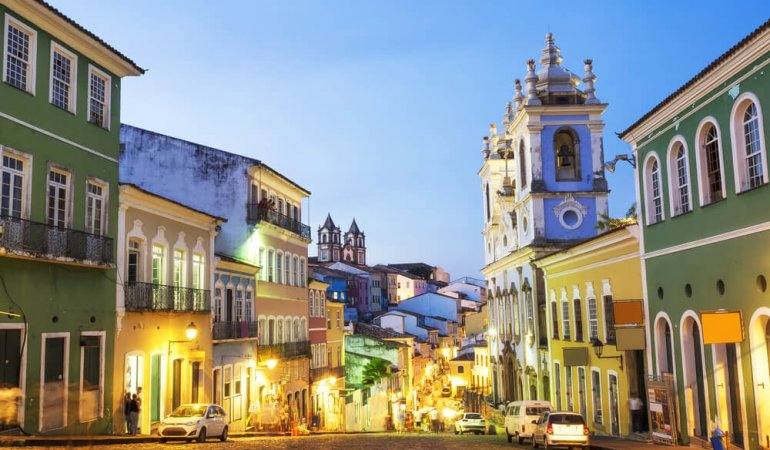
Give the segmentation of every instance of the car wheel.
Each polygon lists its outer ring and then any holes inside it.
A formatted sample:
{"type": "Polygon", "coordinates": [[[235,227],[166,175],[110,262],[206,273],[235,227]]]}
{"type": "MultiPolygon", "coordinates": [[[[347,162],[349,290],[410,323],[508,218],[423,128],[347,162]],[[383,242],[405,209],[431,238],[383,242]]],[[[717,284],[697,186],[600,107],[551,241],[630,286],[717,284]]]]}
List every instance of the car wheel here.
{"type": "Polygon", "coordinates": [[[220,437],[220,441],[223,442],[227,441],[228,435],[228,429],[226,426],[223,430],[222,434],[220,437]]]}
{"type": "Polygon", "coordinates": [[[202,428],[201,429],[198,436],[198,442],[203,443],[207,442],[206,441],[206,427],[202,428]]]}
{"type": "Polygon", "coordinates": [[[506,431],[507,440],[510,444],[512,441],[513,436],[509,434],[507,430],[506,431]]]}
{"type": "Polygon", "coordinates": [[[456,427],[455,426],[454,434],[456,435],[460,434],[460,430],[456,427]]]}

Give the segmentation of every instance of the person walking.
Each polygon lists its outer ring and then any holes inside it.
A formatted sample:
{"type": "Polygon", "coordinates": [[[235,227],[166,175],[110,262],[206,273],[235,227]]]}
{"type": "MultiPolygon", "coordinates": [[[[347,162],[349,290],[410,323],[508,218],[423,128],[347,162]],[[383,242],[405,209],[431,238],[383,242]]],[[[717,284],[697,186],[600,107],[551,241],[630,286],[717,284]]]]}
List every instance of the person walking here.
{"type": "Polygon", "coordinates": [[[136,435],[138,430],[138,420],[139,414],[141,407],[138,398],[137,394],[133,394],[130,404],[130,412],[131,428],[128,434],[136,435]]]}
{"type": "Polygon", "coordinates": [[[631,413],[632,419],[632,433],[642,432],[642,414],[643,402],[634,391],[631,395],[628,401],[629,407],[631,413]]]}
{"type": "Polygon", "coordinates": [[[131,394],[127,391],[124,396],[124,419],[126,427],[125,434],[130,434],[132,429],[130,413],[131,398],[131,394]]]}
{"type": "Polygon", "coordinates": [[[438,410],[434,408],[430,413],[430,416],[432,429],[434,433],[438,433],[439,431],[439,414],[438,410]]]}

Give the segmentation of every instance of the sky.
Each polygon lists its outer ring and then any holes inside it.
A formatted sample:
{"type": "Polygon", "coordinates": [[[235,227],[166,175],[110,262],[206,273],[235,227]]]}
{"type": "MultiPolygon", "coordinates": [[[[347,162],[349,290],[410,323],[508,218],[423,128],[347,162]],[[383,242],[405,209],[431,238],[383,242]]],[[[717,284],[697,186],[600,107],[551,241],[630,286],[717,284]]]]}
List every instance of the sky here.
{"type": "MultiPolygon", "coordinates": [[[[526,60],[539,59],[547,31],[553,32],[567,68],[582,76],[582,60],[593,58],[597,97],[609,105],[605,113],[605,158],[631,150],[615,136],[770,17],[770,2],[766,1],[691,1],[552,1],[538,3],[520,1],[402,0],[286,0],[264,1],[138,0],[130,1],[50,0],[53,5],[148,70],[146,75],[123,80],[121,122],[259,159],[313,193],[304,204],[303,221],[310,224],[314,239],[328,212],[344,233],[354,217],[367,238],[368,264],[422,262],[443,267],[453,277],[480,276],[483,260],[481,183],[477,173],[482,164],[481,141],[492,122],[501,123],[504,106],[514,94],[514,79],[524,79],[526,60]]],[[[635,199],[632,167],[619,165],[615,173],[609,175],[611,216],[622,216],[635,199]]],[[[315,242],[308,253],[316,255],[315,242]]]]}

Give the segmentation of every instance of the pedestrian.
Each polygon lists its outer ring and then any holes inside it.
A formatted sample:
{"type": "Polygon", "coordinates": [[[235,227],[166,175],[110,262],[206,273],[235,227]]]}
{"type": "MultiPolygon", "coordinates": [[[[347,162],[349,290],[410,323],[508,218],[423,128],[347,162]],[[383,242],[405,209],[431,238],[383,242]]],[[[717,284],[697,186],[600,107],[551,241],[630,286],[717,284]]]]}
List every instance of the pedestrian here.
{"type": "Polygon", "coordinates": [[[403,433],[405,425],[405,415],[404,411],[400,410],[399,410],[397,414],[396,427],[397,432],[400,433],[398,434],[403,433]]]}
{"type": "Polygon", "coordinates": [[[130,410],[131,428],[128,434],[136,435],[138,430],[138,420],[140,409],[140,403],[138,399],[137,394],[133,394],[130,404],[130,410]]]}
{"type": "Polygon", "coordinates": [[[432,430],[435,434],[439,432],[439,415],[438,410],[434,408],[430,413],[431,424],[432,430]]]}
{"type": "Polygon", "coordinates": [[[140,433],[141,431],[142,413],[141,415],[143,401],[142,394],[142,387],[138,385],[136,394],[137,396],[137,400],[139,407],[139,412],[136,423],[136,427],[137,433],[140,433]]]}
{"type": "Polygon", "coordinates": [[[126,434],[130,434],[132,428],[131,421],[130,412],[131,398],[131,394],[127,391],[124,396],[124,417],[126,428],[126,434]]]}
{"type": "Polygon", "coordinates": [[[631,413],[632,419],[632,432],[636,433],[638,432],[642,432],[642,414],[643,402],[634,391],[631,395],[628,401],[629,407],[631,413]]]}
{"type": "Polygon", "coordinates": [[[422,413],[418,410],[413,413],[413,414],[415,426],[415,430],[419,432],[420,430],[421,432],[421,425],[422,413]]]}

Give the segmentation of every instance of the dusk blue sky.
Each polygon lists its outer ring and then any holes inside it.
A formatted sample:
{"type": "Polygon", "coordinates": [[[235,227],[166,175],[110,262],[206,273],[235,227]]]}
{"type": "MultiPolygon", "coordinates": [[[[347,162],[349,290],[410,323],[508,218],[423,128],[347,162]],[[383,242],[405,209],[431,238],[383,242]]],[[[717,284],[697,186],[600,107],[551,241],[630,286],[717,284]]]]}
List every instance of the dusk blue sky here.
{"type": "MultiPolygon", "coordinates": [[[[598,99],[610,104],[605,114],[605,158],[631,150],[615,136],[770,16],[770,1],[646,1],[542,2],[502,1],[294,1],[135,1],[51,0],[56,7],[149,70],[144,76],[123,81],[122,122],[259,159],[313,192],[303,218],[315,231],[329,212],[345,232],[354,216],[367,237],[368,263],[424,262],[444,267],[455,278],[465,275],[478,276],[483,263],[481,187],[477,172],[481,165],[481,141],[491,122],[500,122],[505,103],[512,98],[514,79],[524,77],[526,59],[539,58],[546,32],[553,32],[567,68],[582,75],[582,60],[593,57],[598,99]]],[[[621,216],[635,200],[632,167],[619,164],[615,174],[609,174],[611,214],[621,216]]],[[[314,242],[309,254],[317,254],[314,242]]]]}

